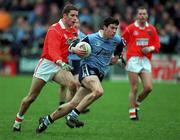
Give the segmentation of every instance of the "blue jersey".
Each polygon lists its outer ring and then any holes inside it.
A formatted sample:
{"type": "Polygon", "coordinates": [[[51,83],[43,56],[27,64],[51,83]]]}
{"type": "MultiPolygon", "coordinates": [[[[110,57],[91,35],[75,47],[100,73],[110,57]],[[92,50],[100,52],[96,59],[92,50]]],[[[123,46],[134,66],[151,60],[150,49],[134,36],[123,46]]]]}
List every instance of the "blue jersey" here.
{"type": "Polygon", "coordinates": [[[86,64],[87,64],[92,68],[97,68],[101,73],[105,75],[107,73],[109,65],[111,61],[112,56],[113,54],[117,55],[121,55],[123,49],[124,43],[120,36],[116,34],[112,39],[104,39],[101,34],[102,33],[98,32],[96,33],[90,34],[85,37],[82,41],[84,41],[90,44],[91,48],[91,52],[90,56],[81,60],[81,65],[86,64]]]}
{"type": "MultiPolygon", "coordinates": [[[[72,60],[81,60],[81,58],[77,56],[77,55],[73,53],[69,53],[68,59],[71,61],[72,60]]],[[[86,35],[79,30],[78,31],[78,38],[81,39],[85,37],[86,35]]]]}

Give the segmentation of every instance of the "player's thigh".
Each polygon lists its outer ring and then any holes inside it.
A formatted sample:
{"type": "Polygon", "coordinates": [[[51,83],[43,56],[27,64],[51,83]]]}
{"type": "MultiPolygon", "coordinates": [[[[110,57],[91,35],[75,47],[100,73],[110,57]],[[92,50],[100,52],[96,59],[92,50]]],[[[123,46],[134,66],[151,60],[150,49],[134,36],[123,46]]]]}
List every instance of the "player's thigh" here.
{"type": "Polygon", "coordinates": [[[139,77],[138,73],[130,72],[128,72],[128,76],[130,84],[130,87],[133,88],[137,88],[139,84],[139,80],[138,77],[139,77]]]}
{"type": "Polygon", "coordinates": [[[57,72],[54,77],[53,80],[59,84],[67,86],[69,86],[70,83],[74,82],[75,83],[74,77],[73,76],[71,72],[65,70],[61,70],[57,72]]]}
{"type": "Polygon", "coordinates": [[[99,79],[96,75],[93,75],[85,77],[82,81],[82,84],[88,89],[92,91],[98,91],[103,92],[103,89],[101,83],[99,79]]]}
{"type": "Polygon", "coordinates": [[[77,74],[75,75],[74,76],[75,81],[79,82],[79,75],[77,74]]]}
{"type": "Polygon", "coordinates": [[[143,86],[146,87],[151,87],[152,89],[152,74],[149,72],[142,72],[141,74],[140,72],[140,76],[143,86]]]}
{"type": "Polygon", "coordinates": [[[72,102],[78,104],[85,96],[91,92],[89,89],[82,87],[80,87],[76,93],[72,100],[72,102]]]}
{"type": "Polygon", "coordinates": [[[29,92],[29,96],[38,96],[40,92],[46,83],[44,80],[34,77],[33,77],[31,86],[29,92]]]}

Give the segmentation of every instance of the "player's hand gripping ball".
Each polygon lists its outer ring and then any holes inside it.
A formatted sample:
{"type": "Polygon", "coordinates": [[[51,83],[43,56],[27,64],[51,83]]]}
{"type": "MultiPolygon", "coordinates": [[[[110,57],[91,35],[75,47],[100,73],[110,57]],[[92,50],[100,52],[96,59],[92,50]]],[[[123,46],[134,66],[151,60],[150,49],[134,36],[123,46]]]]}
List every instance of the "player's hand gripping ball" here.
{"type": "Polygon", "coordinates": [[[82,56],[79,57],[84,58],[85,58],[89,56],[91,53],[91,45],[90,47],[89,43],[85,42],[80,42],[74,47],[78,47],[77,46],[81,48],[86,51],[86,54],[82,56]]]}

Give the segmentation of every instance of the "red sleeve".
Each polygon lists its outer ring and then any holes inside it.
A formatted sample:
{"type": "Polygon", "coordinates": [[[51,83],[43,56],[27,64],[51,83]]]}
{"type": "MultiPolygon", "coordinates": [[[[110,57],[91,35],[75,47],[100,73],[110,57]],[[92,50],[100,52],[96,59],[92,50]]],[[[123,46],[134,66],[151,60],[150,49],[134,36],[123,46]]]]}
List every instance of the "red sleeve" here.
{"type": "Polygon", "coordinates": [[[128,45],[129,39],[129,33],[130,35],[129,31],[128,27],[127,27],[122,34],[122,36],[127,43],[128,45]]]}
{"type": "Polygon", "coordinates": [[[156,30],[153,26],[153,45],[155,48],[154,52],[156,53],[159,52],[160,47],[160,43],[158,35],[156,30]]]}
{"type": "Polygon", "coordinates": [[[61,51],[60,49],[62,36],[55,30],[57,29],[52,29],[48,31],[48,39],[47,37],[48,41],[47,40],[48,44],[48,53],[50,57],[51,57],[54,62],[56,62],[58,60],[62,60],[61,51]]]}

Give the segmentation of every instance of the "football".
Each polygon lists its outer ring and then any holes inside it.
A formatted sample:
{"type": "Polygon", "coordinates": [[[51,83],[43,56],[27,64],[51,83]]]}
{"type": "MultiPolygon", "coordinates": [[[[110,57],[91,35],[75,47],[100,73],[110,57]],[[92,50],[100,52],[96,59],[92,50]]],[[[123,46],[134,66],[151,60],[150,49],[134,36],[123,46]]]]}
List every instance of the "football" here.
{"type": "Polygon", "coordinates": [[[85,42],[80,42],[75,46],[78,46],[83,47],[81,48],[87,51],[86,55],[82,56],[81,57],[81,58],[85,58],[89,56],[91,53],[91,47],[89,43],[85,42]]]}

